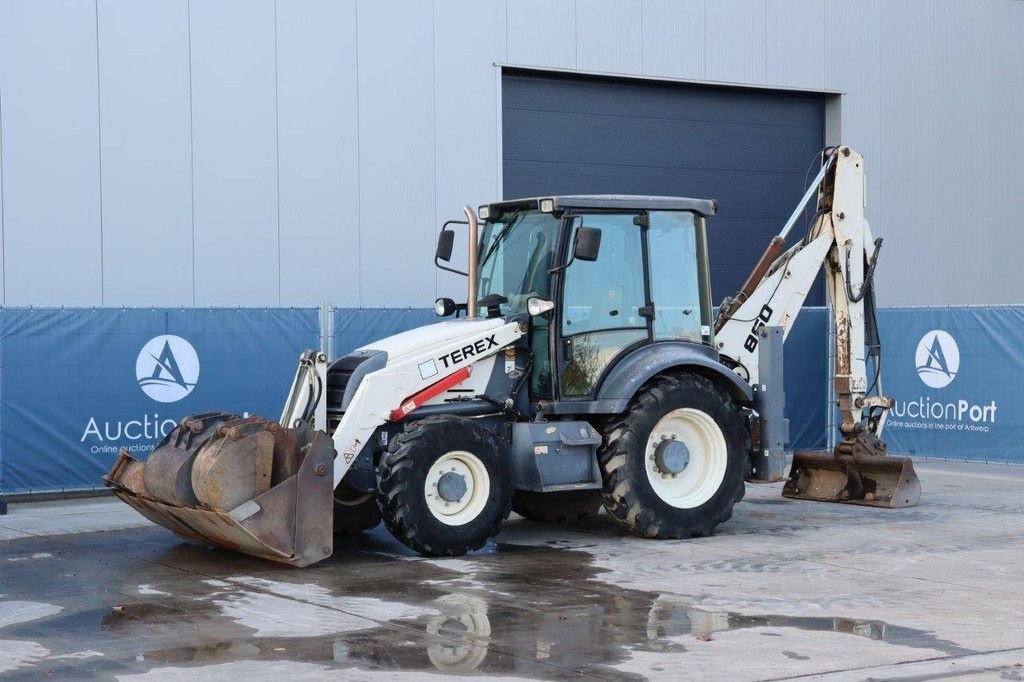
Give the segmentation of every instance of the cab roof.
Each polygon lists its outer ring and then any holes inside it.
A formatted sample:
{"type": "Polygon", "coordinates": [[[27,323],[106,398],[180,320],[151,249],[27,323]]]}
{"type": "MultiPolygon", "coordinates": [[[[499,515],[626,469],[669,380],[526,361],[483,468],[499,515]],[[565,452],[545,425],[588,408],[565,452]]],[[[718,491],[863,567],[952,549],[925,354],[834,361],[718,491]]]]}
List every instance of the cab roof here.
{"type": "Polygon", "coordinates": [[[540,203],[550,201],[550,211],[560,211],[565,209],[630,210],[667,210],[692,211],[705,216],[713,216],[717,210],[716,200],[666,196],[612,194],[593,194],[591,195],[564,195],[526,198],[502,201],[484,205],[489,207],[493,217],[515,209],[544,210],[540,203]]]}

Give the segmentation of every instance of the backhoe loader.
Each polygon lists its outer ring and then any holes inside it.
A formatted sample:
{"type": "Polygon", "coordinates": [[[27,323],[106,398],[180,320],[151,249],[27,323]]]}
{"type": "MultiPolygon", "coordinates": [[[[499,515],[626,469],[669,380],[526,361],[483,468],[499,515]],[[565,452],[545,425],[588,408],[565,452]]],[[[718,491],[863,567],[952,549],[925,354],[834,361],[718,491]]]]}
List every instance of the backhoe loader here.
{"type": "MultiPolygon", "coordinates": [[[[892,507],[914,505],[921,492],[910,458],[888,456],[881,434],[891,400],[882,393],[873,281],[882,240],[874,240],[864,216],[864,170],[862,157],[844,145],[822,150],[820,171],[743,286],[713,314],[705,223],[718,209],[714,201],[688,198],[614,195],[554,196],[503,201],[464,210],[468,249],[466,302],[438,298],[434,308],[443,321],[382,339],[331,362],[323,351],[303,352],[280,420],[213,412],[186,417],[142,463],[123,451],[104,480],[117,496],[150,519],[182,536],[301,567],[330,557],[335,536],[359,533],[382,522],[397,539],[423,555],[453,556],[478,549],[495,536],[512,509],[533,520],[567,520],[593,515],[601,508],[638,537],[687,538],[711,535],[743,497],[745,481],[782,481],[786,426],[783,416],[782,344],[821,268],[834,314],[835,360],[834,388],[841,440],[832,452],[796,452],[783,493],[786,497],[892,507]],[[816,195],[816,209],[803,237],[787,248],[786,239],[816,195]]],[[[446,224],[440,234],[434,264],[451,271],[456,229],[446,224]]]]}

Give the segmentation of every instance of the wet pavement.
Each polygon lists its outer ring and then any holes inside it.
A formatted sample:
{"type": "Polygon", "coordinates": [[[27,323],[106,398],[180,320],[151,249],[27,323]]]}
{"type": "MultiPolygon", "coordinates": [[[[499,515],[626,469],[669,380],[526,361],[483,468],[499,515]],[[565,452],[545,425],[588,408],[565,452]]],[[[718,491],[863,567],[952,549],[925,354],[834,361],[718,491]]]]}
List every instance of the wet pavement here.
{"type": "Polygon", "coordinates": [[[779,486],[748,486],[747,498],[714,538],[666,543],[629,538],[607,517],[564,526],[511,519],[496,543],[476,555],[455,559],[425,559],[413,555],[381,529],[340,543],[329,561],[301,570],[183,542],[112,499],[12,505],[10,516],[0,517],[0,676],[11,679],[47,677],[145,679],[306,678],[397,679],[467,675],[545,679],[780,679],[819,674],[831,679],[1024,679],[1024,467],[924,462],[917,466],[924,484],[923,504],[913,509],[887,510],[782,500],[779,486]]]}

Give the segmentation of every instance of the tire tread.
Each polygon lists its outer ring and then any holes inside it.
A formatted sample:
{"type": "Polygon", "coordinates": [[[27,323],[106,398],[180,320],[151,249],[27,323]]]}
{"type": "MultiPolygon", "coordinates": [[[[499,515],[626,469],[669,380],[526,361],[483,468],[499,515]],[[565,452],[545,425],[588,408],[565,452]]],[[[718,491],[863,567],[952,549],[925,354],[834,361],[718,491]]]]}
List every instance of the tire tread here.
{"type": "MultiPolygon", "coordinates": [[[[671,404],[672,396],[694,391],[716,398],[729,422],[722,428],[727,441],[739,439],[744,458],[749,447],[749,438],[739,406],[707,378],[696,374],[681,373],[658,375],[639,391],[626,411],[607,420],[603,425],[604,443],[597,454],[604,478],[604,505],[609,514],[636,535],[649,538],[678,539],[711,536],[716,527],[731,518],[734,504],[743,498],[745,490],[741,465],[738,475],[726,475],[725,484],[733,488],[722,499],[723,503],[701,519],[677,523],[667,523],[652,510],[645,507],[643,497],[635,488],[633,478],[644,474],[641,452],[639,467],[632,466],[637,458],[634,447],[644,447],[648,436],[638,432],[639,424],[652,419],[652,413],[664,412],[676,406],[671,404]]],[[[738,456],[735,452],[730,452],[730,458],[738,456]]]]}
{"type": "Polygon", "coordinates": [[[440,415],[423,418],[407,424],[405,430],[392,439],[388,450],[381,459],[378,469],[378,501],[383,522],[389,531],[404,544],[419,553],[431,556],[458,556],[481,548],[499,532],[502,523],[511,513],[511,494],[504,494],[499,516],[487,529],[486,533],[468,541],[452,540],[448,545],[441,546],[427,539],[417,523],[417,515],[412,508],[409,492],[417,466],[414,451],[432,432],[444,427],[467,429],[478,439],[482,439],[500,455],[502,451],[495,436],[490,432],[465,418],[447,415],[440,415]]]}

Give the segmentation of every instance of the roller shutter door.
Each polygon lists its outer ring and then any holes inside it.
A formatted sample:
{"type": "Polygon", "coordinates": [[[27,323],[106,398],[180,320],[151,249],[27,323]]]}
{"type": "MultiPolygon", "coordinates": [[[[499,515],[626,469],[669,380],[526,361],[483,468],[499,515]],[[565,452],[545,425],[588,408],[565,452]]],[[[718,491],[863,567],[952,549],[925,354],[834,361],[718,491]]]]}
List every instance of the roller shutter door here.
{"type": "MultiPolygon", "coordinates": [[[[824,99],[822,95],[750,89],[721,88],[635,80],[569,77],[507,70],[503,77],[503,192],[506,199],[547,194],[610,193],[679,195],[719,200],[719,213],[708,223],[714,299],[736,292],[772,236],[777,233],[803,193],[808,166],[824,142],[824,99]]],[[[808,304],[823,304],[820,283],[808,298],[808,304]]]]}

